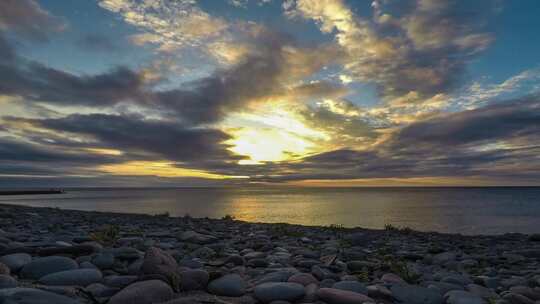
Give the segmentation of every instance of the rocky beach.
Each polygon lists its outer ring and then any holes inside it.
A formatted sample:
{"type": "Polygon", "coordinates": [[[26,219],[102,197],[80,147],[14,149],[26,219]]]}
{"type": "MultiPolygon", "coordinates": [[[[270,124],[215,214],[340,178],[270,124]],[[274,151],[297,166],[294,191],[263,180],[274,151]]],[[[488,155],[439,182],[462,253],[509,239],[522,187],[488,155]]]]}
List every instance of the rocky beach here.
{"type": "Polygon", "coordinates": [[[82,303],[139,304],[162,303],[172,304],[191,303],[270,303],[275,304],[298,303],[355,304],[365,303],[450,304],[536,304],[540,303],[540,235],[508,234],[493,236],[468,236],[414,231],[410,229],[388,226],[384,230],[350,229],[337,225],[322,227],[241,222],[230,216],[220,219],[171,217],[167,214],[142,215],[90,212],[5,205],[0,205],[0,303],[36,304],[46,303],[69,304],[82,303]]]}

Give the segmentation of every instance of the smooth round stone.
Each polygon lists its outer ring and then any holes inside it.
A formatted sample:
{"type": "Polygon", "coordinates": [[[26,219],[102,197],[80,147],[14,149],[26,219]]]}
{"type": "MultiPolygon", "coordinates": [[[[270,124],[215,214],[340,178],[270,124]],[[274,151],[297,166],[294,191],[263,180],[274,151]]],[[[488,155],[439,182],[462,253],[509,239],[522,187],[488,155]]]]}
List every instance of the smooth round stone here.
{"type": "Polygon", "coordinates": [[[110,297],[112,296],[119,291],[119,288],[114,288],[106,286],[100,283],[95,283],[88,285],[85,289],[85,291],[89,292],[91,294],[95,297],[110,297]]]}
{"type": "Polygon", "coordinates": [[[382,281],[386,283],[393,284],[406,284],[406,282],[399,276],[393,273],[385,273],[381,278],[382,281]]]}
{"type": "Polygon", "coordinates": [[[213,294],[218,295],[225,296],[238,297],[244,295],[246,291],[246,284],[243,278],[236,274],[227,274],[215,280],[211,281],[208,285],[208,291],[213,294]]]}
{"type": "Polygon", "coordinates": [[[260,284],[268,282],[286,282],[293,274],[294,276],[294,272],[289,270],[279,270],[281,271],[277,271],[269,273],[265,275],[260,279],[257,281],[259,285],[260,284]]]}
{"type": "Polygon", "coordinates": [[[32,257],[28,254],[24,253],[17,253],[13,254],[7,255],[0,257],[0,263],[4,264],[10,268],[11,272],[15,273],[19,271],[23,266],[31,262],[32,261],[32,257]]]}
{"type": "Polygon", "coordinates": [[[482,298],[471,293],[466,291],[454,290],[445,294],[446,302],[448,304],[485,304],[486,302],[482,298]]]}
{"type": "Polygon", "coordinates": [[[197,269],[193,270],[188,270],[180,272],[180,286],[181,290],[185,291],[198,290],[205,289],[208,283],[209,279],[209,273],[204,270],[197,269]]]}
{"type": "Polygon", "coordinates": [[[68,286],[86,286],[101,281],[102,277],[102,273],[96,269],[77,269],[71,270],[58,272],[47,275],[40,278],[39,282],[45,285],[68,286]]]}
{"type": "Polygon", "coordinates": [[[467,291],[477,296],[487,299],[493,298],[494,299],[499,298],[499,295],[491,289],[480,285],[474,284],[470,284],[466,286],[467,291]]]}
{"type": "Polygon", "coordinates": [[[350,291],[366,295],[368,294],[368,289],[362,283],[354,281],[339,281],[341,282],[336,282],[332,287],[332,288],[337,289],[350,291]]]}
{"type": "Polygon", "coordinates": [[[103,279],[103,283],[108,286],[113,287],[119,288],[123,288],[134,282],[138,279],[138,277],[133,275],[110,275],[112,276],[108,276],[103,279]]]}
{"type": "MultiPolygon", "coordinates": [[[[176,274],[176,270],[178,265],[175,259],[168,253],[156,247],[151,247],[146,251],[143,263],[141,267],[141,273],[149,275],[159,275],[163,276],[169,280],[169,283],[177,285],[179,283],[175,280],[176,274]]],[[[179,286],[174,286],[175,290],[179,286]]]]}
{"type": "Polygon", "coordinates": [[[305,294],[304,286],[300,284],[296,283],[282,282],[269,282],[258,285],[254,289],[254,295],[256,299],[264,303],[269,303],[275,301],[286,301],[293,302],[302,298],[305,294]]]}
{"type": "Polygon", "coordinates": [[[58,304],[80,304],[81,302],[71,298],[54,293],[41,290],[37,289],[27,288],[10,288],[6,289],[0,289],[0,303],[13,304],[47,304],[51,303],[58,304]]]}
{"type": "Polygon", "coordinates": [[[226,258],[224,263],[227,264],[231,263],[238,266],[241,265],[242,265],[246,262],[245,261],[243,257],[239,255],[234,254],[232,255],[231,255],[226,258]]]}
{"type": "Polygon", "coordinates": [[[455,290],[464,290],[463,286],[450,283],[433,281],[428,281],[427,283],[427,287],[430,288],[434,288],[438,290],[441,294],[445,294],[450,291],[455,290]]]}
{"type": "Polygon", "coordinates": [[[37,280],[46,275],[53,273],[69,270],[78,269],[78,264],[74,260],[66,257],[56,256],[50,256],[36,259],[29,263],[24,266],[21,271],[21,276],[24,278],[33,279],[37,280]]]}
{"type": "Polygon", "coordinates": [[[91,260],[92,264],[93,264],[100,269],[107,269],[111,268],[114,264],[114,255],[111,253],[102,253],[97,255],[91,260]]]}
{"type": "Polygon", "coordinates": [[[338,289],[330,288],[320,288],[316,294],[318,298],[329,304],[362,304],[366,302],[375,302],[374,300],[365,295],[358,293],[350,291],[338,289]]]}
{"type": "Polygon", "coordinates": [[[299,273],[291,276],[288,280],[288,282],[293,283],[297,283],[306,286],[313,283],[317,285],[319,281],[311,274],[309,273],[299,273]]]}
{"type": "Polygon", "coordinates": [[[266,259],[260,258],[254,258],[256,259],[252,259],[247,262],[247,266],[254,267],[267,267],[269,263],[268,262],[266,259]]]}
{"type": "Polygon", "coordinates": [[[17,287],[18,283],[14,278],[8,275],[0,275],[0,289],[11,288],[17,287]]]}
{"type": "Polygon", "coordinates": [[[164,302],[173,299],[173,291],[169,285],[160,280],[149,280],[147,281],[142,281],[131,284],[110,298],[108,304],[148,304],[164,302]]]}
{"type": "Polygon", "coordinates": [[[443,252],[433,256],[433,263],[435,264],[439,264],[439,265],[447,263],[456,259],[456,254],[453,252],[443,252]]]}
{"type": "Polygon", "coordinates": [[[439,291],[434,289],[426,288],[418,286],[410,285],[397,284],[390,287],[393,297],[399,302],[410,304],[439,304],[443,303],[443,298],[439,291]]]}
{"type": "Polygon", "coordinates": [[[79,267],[85,269],[99,269],[99,268],[95,266],[95,265],[90,262],[85,261],[85,262],[80,263],[79,267]]]}
{"type": "Polygon", "coordinates": [[[184,232],[183,232],[178,235],[178,239],[179,239],[184,242],[193,243],[203,245],[213,243],[219,240],[215,237],[211,235],[209,235],[198,233],[194,231],[186,231],[184,232]]]}

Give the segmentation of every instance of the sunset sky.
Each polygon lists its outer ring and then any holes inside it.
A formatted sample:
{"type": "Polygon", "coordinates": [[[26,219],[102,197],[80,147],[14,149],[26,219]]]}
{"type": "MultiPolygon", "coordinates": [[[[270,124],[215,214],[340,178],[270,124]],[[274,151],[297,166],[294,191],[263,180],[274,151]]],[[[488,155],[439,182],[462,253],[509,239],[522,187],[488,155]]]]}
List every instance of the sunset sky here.
{"type": "Polygon", "coordinates": [[[262,184],[319,186],[482,185],[540,185],[540,2],[536,0],[503,1],[385,0],[94,0],[66,1],[1,0],[0,5],[0,187],[145,186],[189,186],[262,184]]]}

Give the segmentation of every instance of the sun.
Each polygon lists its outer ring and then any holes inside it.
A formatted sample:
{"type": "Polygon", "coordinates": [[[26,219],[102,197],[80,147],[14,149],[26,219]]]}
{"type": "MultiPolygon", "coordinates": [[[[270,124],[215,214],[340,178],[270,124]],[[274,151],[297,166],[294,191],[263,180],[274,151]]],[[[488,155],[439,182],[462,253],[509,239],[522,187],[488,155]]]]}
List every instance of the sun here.
{"type": "Polygon", "coordinates": [[[229,128],[228,133],[232,135],[232,139],[227,142],[231,146],[230,150],[236,154],[249,157],[250,158],[239,161],[239,164],[259,164],[267,162],[276,162],[297,159],[312,153],[317,152],[321,149],[320,143],[328,139],[328,135],[320,131],[308,127],[299,119],[293,111],[288,111],[284,109],[275,107],[263,109],[255,113],[236,113],[229,118],[229,121],[234,122],[234,128],[229,128]]]}

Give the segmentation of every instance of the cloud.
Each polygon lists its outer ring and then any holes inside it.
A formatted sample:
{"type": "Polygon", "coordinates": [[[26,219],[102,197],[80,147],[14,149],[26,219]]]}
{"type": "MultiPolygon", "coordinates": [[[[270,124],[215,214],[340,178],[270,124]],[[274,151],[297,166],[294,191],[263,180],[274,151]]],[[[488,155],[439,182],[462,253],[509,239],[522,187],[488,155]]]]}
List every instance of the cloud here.
{"type": "Polygon", "coordinates": [[[348,56],[345,60],[344,67],[349,77],[353,80],[377,84],[384,99],[392,99],[416,90],[425,99],[434,95],[449,92],[459,84],[466,64],[470,59],[488,46],[492,39],[491,35],[480,31],[480,23],[457,12],[459,8],[453,2],[434,0],[419,0],[413,5],[399,5],[391,11],[397,11],[394,16],[385,12],[385,2],[373,1],[373,22],[357,15],[342,1],[299,0],[286,6],[285,14],[291,17],[300,17],[315,21],[323,33],[335,33],[336,41],[346,52],[348,56]]]}
{"type": "Polygon", "coordinates": [[[202,128],[194,128],[173,122],[159,120],[143,119],[139,117],[101,114],[90,114],[86,115],[74,114],[62,118],[36,119],[4,118],[7,122],[16,122],[27,123],[38,128],[64,133],[67,137],[72,136],[79,137],[80,144],[85,147],[108,148],[114,148],[129,154],[155,159],[167,159],[173,161],[192,161],[201,158],[209,161],[214,160],[239,160],[226,150],[227,146],[223,142],[229,139],[228,135],[219,130],[202,128]]]}
{"type": "Polygon", "coordinates": [[[200,46],[202,43],[218,37],[227,29],[228,25],[224,19],[210,15],[202,10],[192,0],[168,1],[164,0],[150,1],[126,0],[100,0],[99,5],[103,8],[121,15],[124,21],[137,27],[145,32],[132,37],[132,41],[138,44],[149,43],[156,44],[161,51],[170,52],[182,48],[190,46],[200,46]]]}
{"type": "Polygon", "coordinates": [[[52,15],[48,12],[42,9],[39,4],[32,0],[4,0],[0,2],[0,31],[9,31],[27,39],[37,41],[47,41],[50,34],[61,31],[65,28],[64,22],[59,18],[52,15]]]}
{"type": "Polygon", "coordinates": [[[408,146],[422,144],[431,144],[443,147],[470,144],[485,141],[491,141],[510,140],[522,137],[537,136],[540,130],[540,96],[530,96],[519,100],[503,102],[477,109],[454,113],[445,114],[409,125],[397,132],[395,140],[399,145],[408,146]]]}
{"type": "Polygon", "coordinates": [[[440,115],[429,119],[417,122],[393,131],[383,140],[362,150],[343,148],[306,157],[298,161],[289,163],[276,163],[258,177],[253,178],[265,181],[282,181],[324,179],[348,179],[422,177],[467,177],[498,178],[502,180],[529,181],[540,178],[539,172],[540,166],[537,157],[539,152],[540,132],[540,97],[534,95],[523,98],[503,101],[496,104],[472,110],[440,115]]]}

